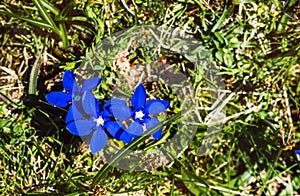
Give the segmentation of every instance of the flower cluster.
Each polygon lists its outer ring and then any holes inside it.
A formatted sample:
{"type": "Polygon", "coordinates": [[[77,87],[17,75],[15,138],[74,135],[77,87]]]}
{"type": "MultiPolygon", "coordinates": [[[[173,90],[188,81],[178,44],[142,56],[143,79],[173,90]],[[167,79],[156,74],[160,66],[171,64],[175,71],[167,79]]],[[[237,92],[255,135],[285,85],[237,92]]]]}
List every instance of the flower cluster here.
{"type": "MultiPolygon", "coordinates": [[[[103,105],[96,99],[92,92],[101,82],[101,78],[91,78],[84,81],[81,88],[76,82],[74,73],[68,70],[64,72],[63,81],[63,86],[66,92],[52,92],[46,95],[46,100],[51,104],[58,107],[68,107],[68,112],[66,116],[66,128],[72,135],[83,136],[91,135],[90,146],[91,151],[94,155],[96,153],[105,147],[107,139],[110,137],[120,140],[127,144],[131,142],[131,140],[143,134],[144,130],[149,130],[160,123],[154,115],[164,111],[169,107],[169,101],[155,99],[155,100],[146,101],[146,91],[142,84],[138,85],[133,94],[130,101],[131,105],[127,105],[126,99],[112,98],[103,105]],[[129,120],[131,120],[130,126],[126,127],[122,122],[129,120]]],[[[160,129],[152,135],[155,139],[160,139],[162,135],[162,129],[160,129]]]]}

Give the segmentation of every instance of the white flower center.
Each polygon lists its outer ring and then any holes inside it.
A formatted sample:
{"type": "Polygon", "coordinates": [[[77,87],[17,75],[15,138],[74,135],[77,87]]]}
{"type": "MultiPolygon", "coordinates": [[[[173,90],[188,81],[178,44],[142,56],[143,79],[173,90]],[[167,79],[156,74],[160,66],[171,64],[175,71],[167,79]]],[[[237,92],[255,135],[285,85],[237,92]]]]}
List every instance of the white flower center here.
{"type": "Polygon", "coordinates": [[[138,119],[142,120],[143,116],[144,118],[144,114],[141,110],[135,113],[135,118],[138,119]]]}
{"type": "Polygon", "coordinates": [[[103,121],[105,120],[101,117],[97,118],[94,118],[94,122],[98,123],[97,124],[96,126],[101,126],[99,125],[103,126],[105,121],[103,121]]]}

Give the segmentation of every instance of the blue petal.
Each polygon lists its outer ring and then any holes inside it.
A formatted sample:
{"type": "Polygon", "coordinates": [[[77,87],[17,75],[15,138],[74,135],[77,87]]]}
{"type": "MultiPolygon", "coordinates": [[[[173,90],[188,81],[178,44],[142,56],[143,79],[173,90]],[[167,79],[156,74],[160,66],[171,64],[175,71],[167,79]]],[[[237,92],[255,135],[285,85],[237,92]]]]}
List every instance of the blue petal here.
{"type": "Polygon", "coordinates": [[[70,123],[66,126],[67,130],[74,135],[80,136],[84,136],[89,135],[93,128],[94,128],[95,124],[93,121],[87,120],[78,120],[70,123]]]}
{"type": "Polygon", "coordinates": [[[66,116],[66,124],[68,124],[72,121],[76,120],[80,120],[82,118],[82,114],[78,111],[77,107],[73,104],[71,105],[70,106],[68,112],[66,116]]]}
{"type": "Polygon", "coordinates": [[[104,108],[102,112],[101,111],[101,116],[105,119],[110,119],[110,118],[112,115],[110,111],[105,108],[104,108]]]}
{"type": "Polygon", "coordinates": [[[75,76],[73,72],[69,70],[66,70],[63,77],[63,87],[70,92],[72,92],[74,83],[75,83],[75,76]]]}
{"type": "Polygon", "coordinates": [[[64,92],[50,92],[50,93],[45,96],[47,97],[45,97],[48,102],[53,105],[59,107],[65,107],[69,104],[68,103],[72,101],[72,99],[71,95],[68,94],[64,92]]]}
{"type": "Polygon", "coordinates": [[[126,131],[131,134],[137,136],[139,136],[143,134],[143,126],[140,124],[134,121],[135,122],[132,122],[129,126],[126,131]]]}
{"type": "Polygon", "coordinates": [[[126,106],[128,105],[122,104],[117,104],[119,105],[113,104],[115,105],[111,105],[110,110],[111,114],[116,118],[120,120],[127,120],[130,116],[131,118],[131,111],[130,107],[126,106]]]}
{"type": "Polygon", "coordinates": [[[117,140],[120,134],[121,136],[121,132],[125,129],[123,129],[124,127],[125,126],[121,123],[117,121],[105,121],[104,127],[105,127],[112,137],[116,138],[117,140]]]}
{"type": "Polygon", "coordinates": [[[82,98],[82,106],[85,112],[90,115],[96,118],[97,117],[99,116],[100,110],[100,104],[98,100],[96,100],[95,96],[89,91],[85,91],[82,98]]]}
{"type": "Polygon", "coordinates": [[[121,123],[117,121],[106,121],[105,123],[105,127],[112,137],[116,138],[116,139],[124,141],[125,144],[129,143],[133,137],[131,134],[127,133],[124,129],[124,125],[121,123]]]}
{"type": "Polygon", "coordinates": [[[152,135],[154,139],[159,140],[162,136],[162,129],[160,129],[152,135]]]}
{"type": "Polygon", "coordinates": [[[73,89],[72,93],[73,91],[73,95],[76,94],[80,94],[81,92],[81,86],[80,88],[76,82],[75,81],[72,91],[73,89]]]}
{"type": "Polygon", "coordinates": [[[120,136],[119,140],[121,140],[126,144],[127,144],[131,142],[134,137],[135,139],[135,136],[131,134],[124,130],[120,136]]]}
{"type": "Polygon", "coordinates": [[[140,84],[136,89],[133,95],[132,94],[131,102],[133,106],[136,109],[134,110],[138,110],[140,109],[145,105],[146,101],[146,91],[142,84],[140,84]]]}
{"type": "Polygon", "coordinates": [[[108,117],[113,116],[112,112],[111,111],[111,106],[113,105],[117,105],[121,104],[122,105],[126,105],[126,100],[117,98],[111,98],[111,99],[107,101],[104,105],[104,110],[103,115],[108,116],[108,117]]]}
{"type": "Polygon", "coordinates": [[[161,100],[151,100],[148,102],[147,103],[145,107],[145,111],[149,114],[157,114],[164,111],[168,108],[170,103],[169,101],[161,100]]]}
{"type": "Polygon", "coordinates": [[[82,87],[82,91],[89,91],[97,87],[100,83],[102,79],[100,78],[98,78],[94,77],[96,78],[91,78],[84,81],[82,87]]]}
{"type": "Polygon", "coordinates": [[[300,150],[295,150],[295,151],[299,156],[300,154],[300,150]]]}
{"type": "Polygon", "coordinates": [[[111,99],[107,101],[104,105],[105,109],[106,107],[110,107],[112,105],[123,105],[121,104],[126,105],[126,100],[124,99],[115,98],[111,98],[111,99]]]}
{"type": "Polygon", "coordinates": [[[91,137],[90,145],[91,153],[94,154],[98,152],[104,148],[106,144],[108,138],[106,134],[103,129],[99,126],[98,126],[93,134],[92,139],[91,137]]]}
{"type": "MultiPolygon", "coordinates": [[[[152,117],[150,119],[146,124],[146,128],[148,131],[153,128],[157,125],[161,123],[156,119],[158,118],[152,117]]],[[[155,139],[160,139],[162,135],[162,130],[160,129],[152,135],[155,139]]]]}

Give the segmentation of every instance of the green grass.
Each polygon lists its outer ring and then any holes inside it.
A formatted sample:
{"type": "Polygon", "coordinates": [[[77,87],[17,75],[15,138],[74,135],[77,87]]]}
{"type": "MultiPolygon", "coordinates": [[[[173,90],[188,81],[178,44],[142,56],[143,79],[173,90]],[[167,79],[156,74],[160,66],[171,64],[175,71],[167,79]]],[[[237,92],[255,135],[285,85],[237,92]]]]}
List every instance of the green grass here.
{"type": "MultiPolygon", "coordinates": [[[[300,148],[299,141],[300,54],[299,33],[300,24],[299,3],[292,0],[285,4],[278,0],[264,1],[210,1],[194,0],[160,1],[153,0],[141,1],[106,1],[54,1],[36,0],[34,1],[6,1],[0,4],[0,130],[0,194],[59,194],[82,195],[93,194],[104,195],[122,193],[137,195],[284,195],[300,194],[299,157],[293,151],[300,148]],[[107,37],[121,30],[140,25],[163,25],[168,28],[174,28],[193,36],[207,49],[207,54],[211,55],[224,84],[224,91],[229,99],[223,111],[226,115],[226,120],[220,133],[205,156],[199,156],[199,148],[207,131],[205,122],[200,122],[193,140],[175,160],[168,164],[158,168],[149,167],[148,171],[128,171],[108,166],[103,156],[112,149],[106,149],[103,154],[92,156],[88,148],[79,137],[73,136],[66,130],[64,121],[66,110],[53,107],[46,103],[44,97],[50,90],[62,90],[61,81],[63,69],[78,69],[85,58],[91,59],[96,45],[107,37]]],[[[212,106],[211,88],[201,66],[192,65],[189,59],[166,49],[158,50],[147,47],[133,49],[123,56],[132,66],[141,63],[148,63],[157,58],[179,70],[188,77],[198,103],[203,108],[212,106]]],[[[102,71],[103,80],[95,95],[102,100],[108,100],[113,93],[112,86],[117,83],[120,73],[111,61],[103,61],[110,55],[102,51],[98,51],[99,57],[95,60],[102,71]]],[[[176,93],[165,90],[165,85],[159,84],[147,88],[149,96],[173,100],[168,115],[175,115],[179,110],[179,103],[175,99],[176,93]]],[[[131,148],[148,149],[162,144],[140,138],[132,143],[131,148]]],[[[179,121],[173,121],[163,129],[168,138],[175,134],[179,121]]],[[[207,109],[201,109],[200,115],[203,120],[211,111],[207,109]]],[[[111,140],[111,146],[122,146],[122,144],[111,140]]],[[[124,87],[124,93],[130,96],[130,92],[124,87]]],[[[161,116],[162,120],[168,116],[161,116]]]]}

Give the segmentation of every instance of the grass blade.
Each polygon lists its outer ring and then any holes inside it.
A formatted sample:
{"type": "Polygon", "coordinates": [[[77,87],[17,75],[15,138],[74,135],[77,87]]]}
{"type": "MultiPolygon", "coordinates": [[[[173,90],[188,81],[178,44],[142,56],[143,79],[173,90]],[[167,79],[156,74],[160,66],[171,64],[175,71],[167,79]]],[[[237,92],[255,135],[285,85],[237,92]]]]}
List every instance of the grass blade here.
{"type": "Polygon", "coordinates": [[[215,32],[217,30],[221,27],[222,27],[222,26],[224,22],[232,12],[233,11],[233,7],[228,8],[230,9],[225,9],[222,15],[217,22],[213,27],[211,31],[211,32],[215,32]]]}
{"type": "Polygon", "coordinates": [[[47,1],[45,0],[41,0],[41,3],[44,7],[45,8],[51,12],[56,16],[58,16],[60,12],[60,10],[47,1]]]}
{"type": "Polygon", "coordinates": [[[30,74],[29,86],[29,90],[28,91],[29,95],[34,95],[36,94],[37,84],[37,76],[39,69],[39,64],[41,63],[43,50],[42,48],[38,53],[37,58],[35,61],[30,74]]]}
{"type": "Polygon", "coordinates": [[[13,13],[12,13],[5,11],[0,11],[0,14],[5,14],[12,17],[17,18],[21,20],[25,21],[34,25],[38,27],[47,29],[48,30],[53,30],[52,26],[49,25],[49,24],[42,21],[38,21],[30,18],[24,17],[19,16],[13,13]]]}
{"type": "Polygon", "coordinates": [[[41,1],[42,0],[33,0],[33,2],[36,6],[43,19],[51,26],[53,30],[56,34],[60,35],[60,31],[54,22],[51,17],[47,12],[41,1]]]}
{"type": "Polygon", "coordinates": [[[287,11],[282,13],[284,14],[283,15],[279,22],[277,30],[277,34],[280,34],[285,32],[285,29],[289,21],[292,17],[291,18],[293,11],[293,9],[297,2],[297,0],[292,0],[288,3],[287,7],[287,11]]]}
{"type": "Polygon", "coordinates": [[[63,47],[66,48],[67,48],[68,44],[67,30],[65,24],[66,23],[60,23],[59,26],[60,31],[60,35],[62,39],[63,47]]]}
{"type": "Polygon", "coordinates": [[[189,172],[182,168],[181,169],[182,180],[185,185],[189,190],[190,191],[195,195],[200,195],[202,191],[201,190],[200,186],[198,186],[197,182],[198,182],[208,187],[208,185],[205,180],[200,177],[197,176],[189,172]]]}

